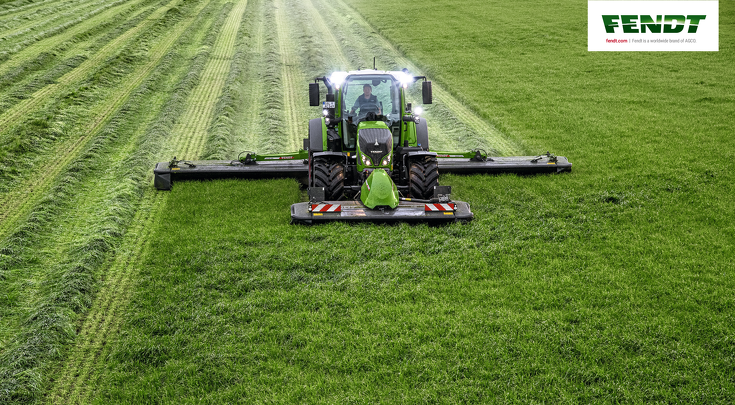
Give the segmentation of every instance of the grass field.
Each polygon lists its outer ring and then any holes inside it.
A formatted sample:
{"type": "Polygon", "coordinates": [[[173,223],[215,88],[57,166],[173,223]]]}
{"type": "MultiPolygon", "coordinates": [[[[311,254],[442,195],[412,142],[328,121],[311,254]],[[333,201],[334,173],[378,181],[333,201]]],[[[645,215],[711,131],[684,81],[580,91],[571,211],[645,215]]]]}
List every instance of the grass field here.
{"type": "Polygon", "coordinates": [[[104,2],[86,0],[0,1],[0,386],[0,402],[19,403],[331,403],[586,402],[731,403],[735,401],[735,315],[733,141],[735,5],[720,1],[720,51],[716,53],[589,53],[586,49],[586,6],[577,2],[390,1],[326,0],[127,0],[104,2]],[[471,223],[439,227],[329,224],[315,227],[289,226],[289,205],[302,200],[304,191],[292,180],[179,182],[171,192],[156,192],[151,185],[153,163],[172,158],[231,158],[241,150],[284,151],[299,147],[308,119],[320,113],[307,107],[306,82],[333,70],[370,67],[374,56],[380,69],[407,68],[434,81],[435,104],[426,108],[432,146],[441,149],[485,148],[501,155],[554,152],[574,162],[574,173],[557,176],[441,176],[458,199],[469,202],[476,217],[471,223]]]}

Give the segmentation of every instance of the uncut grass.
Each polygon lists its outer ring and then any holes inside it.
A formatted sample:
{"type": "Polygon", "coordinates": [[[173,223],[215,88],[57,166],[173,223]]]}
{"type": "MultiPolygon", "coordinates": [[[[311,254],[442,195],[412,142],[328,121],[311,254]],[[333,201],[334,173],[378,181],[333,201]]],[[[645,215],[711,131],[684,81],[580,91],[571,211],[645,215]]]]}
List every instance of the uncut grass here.
{"type": "Polygon", "coordinates": [[[307,227],[289,225],[289,205],[300,200],[299,186],[291,180],[193,182],[177,184],[167,202],[160,224],[148,247],[138,286],[110,362],[98,403],[177,402],[386,402],[535,401],[552,398],[572,402],[690,400],[696,402],[729,402],[733,399],[732,302],[727,293],[735,282],[728,272],[728,252],[692,256],[681,247],[712,236],[703,231],[683,236],[669,219],[652,249],[648,240],[631,247],[626,231],[647,220],[660,204],[649,189],[615,195],[591,193],[562,177],[560,183],[544,178],[443,176],[442,181],[458,186],[461,199],[472,201],[477,219],[469,224],[438,227],[416,226],[330,225],[307,227]],[[578,197],[549,200],[547,194],[569,186],[578,197]]]}

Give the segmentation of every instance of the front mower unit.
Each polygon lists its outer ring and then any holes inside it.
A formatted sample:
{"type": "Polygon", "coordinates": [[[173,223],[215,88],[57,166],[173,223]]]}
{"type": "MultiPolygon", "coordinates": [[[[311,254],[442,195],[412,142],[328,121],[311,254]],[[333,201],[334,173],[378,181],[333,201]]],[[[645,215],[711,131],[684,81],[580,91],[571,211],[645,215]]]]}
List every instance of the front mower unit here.
{"type": "Polygon", "coordinates": [[[445,223],[471,220],[473,215],[467,202],[455,201],[448,203],[423,203],[407,201],[402,201],[393,209],[384,206],[378,209],[370,209],[358,201],[351,200],[349,201],[326,201],[319,203],[304,202],[291,205],[291,213],[292,223],[309,225],[326,222],[337,221],[362,222],[364,221],[385,223],[394,222],[412,222],[445,223]]]}

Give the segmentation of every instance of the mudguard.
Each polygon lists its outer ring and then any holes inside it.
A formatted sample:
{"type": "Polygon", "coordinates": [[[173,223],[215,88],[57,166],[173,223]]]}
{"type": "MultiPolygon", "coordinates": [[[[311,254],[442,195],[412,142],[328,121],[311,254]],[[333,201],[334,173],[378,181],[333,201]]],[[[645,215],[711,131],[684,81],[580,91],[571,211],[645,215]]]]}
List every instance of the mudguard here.
{"type": "Polygon", "coordinates": [[[317,152],[324,151],[326,148],[327,139],[326,136],[326,126],[323,118],[309,119],[309,150],[313,152],[317,152]]]}

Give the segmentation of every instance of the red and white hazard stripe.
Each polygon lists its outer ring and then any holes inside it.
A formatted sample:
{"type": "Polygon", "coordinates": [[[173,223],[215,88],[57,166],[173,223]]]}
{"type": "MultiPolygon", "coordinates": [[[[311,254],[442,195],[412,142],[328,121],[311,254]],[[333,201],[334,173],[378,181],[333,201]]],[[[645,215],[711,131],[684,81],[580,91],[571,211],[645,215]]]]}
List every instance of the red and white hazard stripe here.
{"type": "Polygon", "coordinates": [[[449,211],[454,211],[455,209],[455,204],[453,203],[443,203],[437,204],[439,203],[435,204],[425,204],[425,211],[428,212],[449,211]]]}
{"type": "Polygon", "coordinates": [[[311,211],[314,212],[341,212],[341,205],[339,204],[312,204],[311,207],[311,211]]]}

